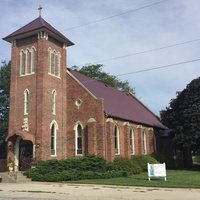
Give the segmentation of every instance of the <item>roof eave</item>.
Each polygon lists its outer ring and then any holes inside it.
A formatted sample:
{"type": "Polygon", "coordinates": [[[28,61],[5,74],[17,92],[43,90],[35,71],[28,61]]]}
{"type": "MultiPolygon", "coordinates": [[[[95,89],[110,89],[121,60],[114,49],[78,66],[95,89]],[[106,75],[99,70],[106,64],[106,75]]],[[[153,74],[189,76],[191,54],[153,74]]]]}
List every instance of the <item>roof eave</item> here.
{"type": "Polygon", "coordinates": [[[4,40],[11,43],[14,40],[18,39],[22,39],[22,38],[31,36],[35,35],[40,31],[47,31],[50,36],[67,45],[67,46],[71,46],[75,44],[68,39],[64,37],[61,37],[55,33],[51,31],[45,27],[41,27],[43,28],[27,31],[29,32],[19,33],[21,34],[11,35],[13,34],[6,36],[8,37],[4,37],[3,40],[4,40]]]}
{"type": "Polygon", "coordinates": [[[139,123],[137,124],[145,125],[151,127],[160,129],[164,130],[168,129],[166,126],[162,125],[157,125],[145,123],[146,122],[135,121],[128,119],[123,118],[118,116],[111,115],[107,113],[104,111],[104,115],[108,118],[111,118],[109,117],[117,119],[124,120],[134,123],[139,123]]]}

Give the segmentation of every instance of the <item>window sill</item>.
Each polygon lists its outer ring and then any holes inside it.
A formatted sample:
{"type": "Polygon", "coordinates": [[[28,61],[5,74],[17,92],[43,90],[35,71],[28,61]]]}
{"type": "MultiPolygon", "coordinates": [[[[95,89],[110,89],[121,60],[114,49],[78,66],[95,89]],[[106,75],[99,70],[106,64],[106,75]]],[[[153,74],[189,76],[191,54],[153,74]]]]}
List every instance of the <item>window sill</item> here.
{"type": "Polygon", "coordinates": [[[33,73],[27,74],[20,74],[20,77],[23,77],[33,75],[36,73],[34,71],[33,73]]]}
{"type": "Polygon", "coordinates": [[[61,79],[61,77],[59,76],[53,75],[55,74],[48,73],[48,75],[49,75],[56,78],[61,79]]]}
{"type": "Polygon", "coordinates": [[[57,155],[49,155],[52,157],[57,157],[57,155]]]}

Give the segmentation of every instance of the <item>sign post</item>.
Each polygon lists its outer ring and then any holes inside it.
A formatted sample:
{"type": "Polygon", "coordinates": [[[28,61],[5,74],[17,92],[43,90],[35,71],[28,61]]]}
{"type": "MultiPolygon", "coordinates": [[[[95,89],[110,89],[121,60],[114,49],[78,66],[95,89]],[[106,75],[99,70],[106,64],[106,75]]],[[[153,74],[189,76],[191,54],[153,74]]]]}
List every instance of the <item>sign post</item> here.
{"type": "Polygon", "coordinates": [[[150,182],[151,178],[164,178],[165,182],[166,180],[166,165],[165,163],[161,164],[149,164],[149,162],[147,166],[148,170],[148,179],[150,182]]]}

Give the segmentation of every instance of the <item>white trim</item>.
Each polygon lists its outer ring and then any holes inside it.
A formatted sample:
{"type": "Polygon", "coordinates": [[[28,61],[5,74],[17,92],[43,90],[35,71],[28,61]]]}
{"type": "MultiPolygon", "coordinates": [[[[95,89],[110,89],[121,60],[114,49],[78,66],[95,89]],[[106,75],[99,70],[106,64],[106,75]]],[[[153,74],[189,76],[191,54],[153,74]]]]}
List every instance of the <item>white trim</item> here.
{"type": "Polygon", "coordinates": [[[56,130],[58,130],[58,125],[56,121],[57,120],[53,120],[50,125],[50,130],[53,124],[57,125],[56,126],[56,130]]]}
{"type": "Polygon", "coordinates": [[[130,152],[132,148],[132,150],[131,155],[135,155],[135,136],[134,129],[132,128],[130,128],[130,152]],[[131,144],[132,141],[132,146],[131,144]]]}
{"type": "Polygon", "coordinates": [[[107,118],[106,120],[107,124],[108,122],[113,123],[114,123],[114,122],[113,118],[107,118]]]}
{"type": "Polygon", "coordinates": [[[60,69],[61,65],[59,64],[61,64],[60,59],[61,61],[61,56],[60,52],[55,50],[56,49],[52,49],[50,46],[47,51],[48,51],[48,74],[53,76],[57,78],[60,78],[60,69]],[[54,56],[53,58],[53,62],[52,60],[52,56],[54,56]]]}
{"type": "Polygon", "coordinates": [[[81,156],[85,153],[83,153],[84,149],[84,135],[83,126],[81,122],[79,121],[77,121],[74,127],[75,133],[75,155],[77,156],[81,156]],[[77,129],[80,124],[81,128],[82,140],[82,153],[80,154],[77,153],[78,147],[78,142],[77,141],[78,137],[78,133],[77,129]]]}
{"type": "Polygon", "coordinates": [[[56,99],[57,93],[55,89],[53,89],[51,95],[53,96],[51,96],[52,110],[52,114],[55,115],[56,115],[56,102],[57,104],[56,99]]]}
{"type": "MultiPolygon", "coordinates": [[[[86,93],[87,91],[94,99],[98,100],[98,98],[92,93],[82,84],[79,80],[75,77],[67,70],[66,69],[67,74],[75,80],[85,91],[86,89],[86,93]]],[[[103,99],[101,98],[99,98],[99,99],[103,99]]]]}
{"type": "Polygon", "coordinates": [[[36,61],[35,59],[33,63],[34,55],[33,53],[34,51],[36,55],[36,50],[35,46],[30,47],[32,48],[21,49],[19,54],[20,58],[20,76],[25,76],[35,74],[36,66],[36,61]],[[23,55],[25,60],[24,66],[23,64],[23,55]],[[24,67],[24,75],[22,72],[22,68],[24,67]],[[33,69],[33,64],[35,61],[35,66],[33,69]],[[28,72],[28,68],[30,68],[30,72],[28,72]],[[29,62],[30,64],[32,66],[29,66],[29,62]]]}
{"type": "Polygon", "coordinates": [[[114,146],[115,155],[120,155],[120,138],[119,129],[117,125],[115,125],[114,128],[114,146]],[[115,137],[117,139],[117,145],[115,142],[115,137]],[[115,136],[115,132],[117,135],[115,136]],[[117,147],[116,149],[115,147],[116,145],[117,147]],[[116,151],[117,149],[117,153],[116,151]]]}
{"type": "Polygon", "coordinates": [[[148,154],[147,153],[147,139],[145,129],[143,131],[143,145],[144,155],[148,154]]]}
{"type": "Polygon", "coordinates": [[[24,115],[28,115],[30,104],[29,106],[30,102],[30,91],[27,89],[25,89],[23,95],[24,93],[24,115]]]}
{"type": "Polygon", "coordinates": [[[50,125],[50,156],[52,157],[56,157],[57,155],[57,137],[58,125],[56,121],[54,120],[53,120],[50,125]],[[52,145],[51,141],[52,137],[52,128],[53,124],[55,129],[54,130],[54,142],[53,140],[54,144],[54,149],[51,149],[51,145],[52,145]],[[52,150],[56,151],[55,152],[53,155],[51,151],[52,150]]]}

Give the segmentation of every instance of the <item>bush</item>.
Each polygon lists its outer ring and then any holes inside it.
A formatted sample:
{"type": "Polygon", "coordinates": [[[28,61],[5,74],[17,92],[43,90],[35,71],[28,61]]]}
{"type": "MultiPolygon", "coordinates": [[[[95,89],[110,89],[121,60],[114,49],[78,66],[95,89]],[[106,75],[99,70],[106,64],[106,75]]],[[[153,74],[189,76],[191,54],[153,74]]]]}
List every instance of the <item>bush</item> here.
{"type": "Polygon", "coordinates": [[[159,162],[154,158],[150,155],[141,155],[137,156],[132,156],[131,159],[138,163],[138,164],[142,170],[143,171],[147,171],[147,163],[154,164],[158,164],[159,162]]]}
{"type": "Polygon", "coordinates": [[[142,170],[141,169],[137,162],[134,160],[122,157],[116,157],[113,163],[116,168],[119,168],[117,169],[122,170],[130,173],[131,174],[137,174],[141,173],[142,170]]]}
{"type": "Polygon", "coordinates": [[[38,162],[38,163],[35,168],[29,170],[24,174],[33,180],[34,181],[48,181],[52,182],[59,181],[69,181],[73,180],[90,179],[108,178],[119,177],[128,176],[127,172],[117,168],[117,167],[110,163],[108,165],[106,162],[103,158],[91,155],[88,156],[87,156],[76,158],[70,158],[63,160],[54,160],[42,161],[38,162]]]}
{"type": "Polygon", "coordinates": [[[166,168],[169,169],[175,169],[175,163],[172,157],[159,153],[153,153],[152,156],[153,157],[161,163],[166,163],[166,168]]]}

